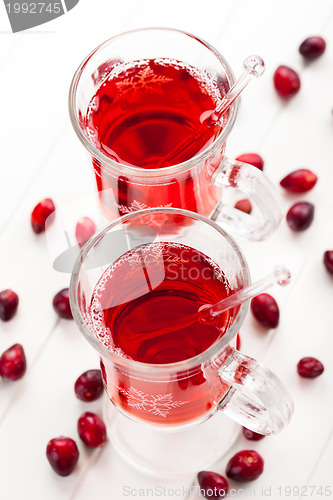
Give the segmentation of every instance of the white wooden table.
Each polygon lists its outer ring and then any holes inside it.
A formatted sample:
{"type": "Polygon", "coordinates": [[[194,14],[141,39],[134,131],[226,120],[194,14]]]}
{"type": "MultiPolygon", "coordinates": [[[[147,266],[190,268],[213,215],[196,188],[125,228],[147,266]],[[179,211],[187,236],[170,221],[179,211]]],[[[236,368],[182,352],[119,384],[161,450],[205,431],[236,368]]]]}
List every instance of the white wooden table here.
{"type": "Polygon", "coordinates": [[[12,288],[20,295],[19,311],[12,321],[0,324],[0,353],[16,342],[23,343],[29,367],[23,379],[12,383],[0,382],[0,495],[2,500],[121,500],[125,498],[184,498],[182,489],[191,485],[194,476],[169,479],[145,475],[134,469],[114,452],[111,441],[103,450],[89,451],[81,443],[76,430],[77,418],[85,411],[102,412],[102,400],[84,404],[75,398],[73,386],[77,376],[87,369],[98,367],[98,357],[80,334],[73,321],[58,320],[52,308],[52,299],[57,290],[69,285],[69,275],[57,273],[52,268],[45,235],[36,236],[30,228],[30,213],[35,204],[44,197],[52,197],[58,207],[94,191],[93,178],[87,158],[70,125],[67,108],[67,95],[72,74],[85,55],[102,41],[125,30],[152,25],[178,28],[200,35],[224,54],[237,75],[241,72],[243,59],[248,54],[259,53],[268,65],[264,77],[247,89],[242,100],[237,123],[228,142],[227,152],[230,157],[251,151],[260,153],[265,161],[265,172],[277,185],[283,176],[296,168],[307,167],[317,173],[319,180],[313,191],[301,197],[282,195],[286,210],[295,200],[306,199],[316,205],[315,220],[308,230],[299,234],[292,233],[284,220],[275,235],[265,243],[247,244],[240,242],[249,262],[253,279],[263,275],[276,263],[287,262],[293,273],[293,282],[288,288],[271,291],[280,304],[281,320],[278,329],[270,332],[263,331],[249,315],[241,331],[243,352],[263,360],[285,383],[294,399],[295,411],[291,424],[280,434],[254,443],[241,438],[214,469],[224,475],[227,460],[239,449],[257,449],[265,459],[265,471],[257,481],[245,484],[229,483],[236,498],[322,498],[333,496],[333,300],[333,281],[322,265],[322,252],[333,247],[333,115],[333,4],[331,0],[205,0],[170,0],[166,2],[155,0],[82,0],[70,13],[36,29],[12,35],[4,7],[0,5],[0,90],[1,94],[0,235],[0,289],[12,288]],[[77,441],[80,452],[79,465],[71,476],[63,479],[52,471],[44,455],[48,439],[62,434],[71,436],[77,441]],[[288,65],[299,71],[302,83],[300,93],[287,104],[278,98],[272,84],[272,74],[280,63],[288,65]],[[316,33],[327,40],[326,54],[312,64],[304,64],[297,47],[307,37],[316,33]],[[316,380],[301,379],[296,372],[297,360],[308,355],[318,357],[325,365],[325,373],[316,380]]]}

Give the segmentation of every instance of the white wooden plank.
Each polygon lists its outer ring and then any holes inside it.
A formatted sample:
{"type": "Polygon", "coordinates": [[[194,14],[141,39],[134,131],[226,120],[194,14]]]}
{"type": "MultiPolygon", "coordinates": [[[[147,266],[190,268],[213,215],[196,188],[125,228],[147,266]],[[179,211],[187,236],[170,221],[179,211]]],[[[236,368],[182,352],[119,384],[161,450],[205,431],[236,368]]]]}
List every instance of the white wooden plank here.
{"type": "MultiPolygon", "coordinates": [[[[328,439],[323,448],[323,452],[315,466],[314,470],[308,482],[308,487],[313,486],[320,488],[322,485],[324,493],[326,487],[326,496],[330,497],[329,496],[328,492],[332,492],[333,488],[333,479],[331,471],[331,467],[333,452],[333,433],[331,433],[328,439]]],[[[332,495],[332,493],[329,494],[332,495]]]]}
{"type": "Polygon", "coordinates": [[[83,338],[74,323],[64,320],[58,325],[37,364],[29,368],[27,373],[21,383],[21,391],[11,406],[0,426],[0,439],[2,452],[0,456],[2,484],[6,499],[16,500],[20,498],[47,498],[56,500],[69,499],[90,460],[94,460],[94,454],[81,443],[76,428],[78,418],[86,411],[101,413],[102,400],[91,403],[84,403],[77,400],[74,393],[74,384],[77,377],[85,370],[98,367],[98,357],[83,338]],[[80,454],[78,466],[73,474],[67,478],[62,478],[53,472],[45,456],[47,443],[51,439],[61,435],[72,437],[77,443],[80,454]]]}
{"type": "MultiPolygon", "coordinates": [[[[324,0],[314,3],[309,0],[302,2],[273,1],[265,2],[256,0],[242,4],[237,26],[231,23],[217,47],[229,60],[237,75],[242,72],[242,62],[246,55],[253,53],[261,54],[266,64],[266,71],[260,80],[254,82],[245,90],[241,100],[238,120],[228,142],[228,153],[236,156],[244,152],[256,150],[264,155],[267,135],[280,115],[286,113],[294,113],[295,117],[300,116],[305,104],[309,108],[314,101],[314,87],[310,100],[303,87],[307,87],[311,72],[321,74],[321,87],[329,83],[332,68],[331,62],[331,48],[332,30],[327,25],[327,21],[332,15],[332,6],[331,2],[324,0]],[[292,67],[300,74],[302,89],[296,97],[288,103],[278,97],[273,86],[273,75],[278,65],[286,65],[292,67]],[[300,44],[306,37],[316,34],[320,35],[327,39],[327,51],[321,59],[308,65],[304,64],[303,57],[297,52],[300,44]]],[[[286,142],[281,140],[281,146],[286,146],[286,142]]],[[[319,101],[325,101],[322,93],[319,101]]]]}
{"type": "MultiPolygon", "coordinates": [[[[98,9],[92,11],[88,3],[83,2],[75,8],[77,19],[73,24],[72,11],[47,25],[55,31],[46,32],[40,31],[28,31],[15,34],[15,45],[0,67],[3,77],[1,81],[2,107],[2,119],[0,125],[0,136],[6,139],[3,141],[0,174],[0,232],[20,201],[28,185],[33,181],[35,176],[45,165],[56,141],[64,126],[69,123],[67,100],[70,81],[77,67],[88,53],[101,42],[125,29],[125,22],[137,2],[131,0],[128,4],[128,9],[124,10],[122,2],[107,5],[103,17],[98,9]],[[76,38],[81,43],[72,43],[76,38]],[[98,30],[91,27],[98,26],[98,30]]],[[[8,33],[7,38],[13,35],[8,33]]]]}

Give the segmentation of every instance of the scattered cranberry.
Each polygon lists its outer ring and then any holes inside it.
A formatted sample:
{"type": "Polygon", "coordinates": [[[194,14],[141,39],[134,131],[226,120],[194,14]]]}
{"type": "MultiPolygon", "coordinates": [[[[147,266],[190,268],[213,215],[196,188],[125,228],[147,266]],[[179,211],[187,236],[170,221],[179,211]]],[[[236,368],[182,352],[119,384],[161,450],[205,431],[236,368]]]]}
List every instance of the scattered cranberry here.
{"type": "Polygon", "coordinates": [[[24,350],[21,344],[14,344],[1,355],[0,360],[0,375],[5,379],[15,381],[23,377],[26,370],[26,359],[25,355],[24,350]]]}
{"type": "Polygon", "coordinates": [[[287,213],[286,217],[289,227],[294,231],[302,231],[307,229],[311,224],[313,220],[314,216],[314,204],[307,202],[299,202],[292,205],[292,206],[287,213]]]}
{"type": "Polygon", "coordinates": [[[79,418],[78,423],[78,432],[80,437],[86,445],[90,447],[95,448],[102,446],[106,441],[107,437],[105,424],[99,416],[95,414],[90,412],[86,412],[79,418]]]}
{"type": "Polygon", "coordinates": [[[245,481],[251,481],[256,479],[262,474],[264,467],[264,460],[256,451],[252,450],[244,450],[235,454],[230,460],[227,465],[226,473],[228,477],[234,480],[242,482],[245,481]]]}
{"type": "Polygon", "coordinates": [[[209,471],[202,471],[198,473],[197,477],[200,488],[200,492],[203,493],[205,498],[220,499],[224,498],[228,494],[229,486],[227,481],[224,477],[217,473],[209,471]]]}
{"type": "Polygon", "coordinates": [[[317,377],[322,374],[324,370],[324,366],[323,365],[318,359],[311,357],[304,357],[298,362],[297,367],[298,374],[303,377],[308,378],[313,378],[317,377]]]}
{"type": "Polygon", "coordinates": [[[317,177],[314,173],[307,169],[299,169],[292,172],[285,177],[281,180],[280,185],[287,190],[291,192],[298,193],[303,193],[308,191],[312,189],[315,185],[317,181],[317,177]]]}
{"type": "Polygon", "coordinates": [[[237,157],[236,160],[237,161],[243,162],[254,166],[260,170],[262,171],[264,167],[264,162],[261,156],[255,153],[246,153],[248,154],[243,154],[237,157]]]}
{"type": "Polygon", "coordinates": [[[329,250],[324,253],[323,261],[326,268],[329,273],[333,274],[333,250],[329,250]]]}
{"type": "Polygon", "coordinates": [[[241,338],[239,333],[237,333],[236,340],[236,350],[240,350],[241,346],[241,338]]]}
{"type": "Polygon", "coordinates": [[[235,204],[235,208],[244,212],[248,214],[250,214],[252,210],[252,206],[250,200],[248,199],[244,199],[237,201],[235,204]]]}
{"type": "Polygon", "coordinates": [[[292,69],[286,66],[281,65],[275,71],[273,79],[275,88],[279,95],[284,98],[290,98],[297,94],[300,88],[301,84],[298,74],[292,69]]]}
{"type": "Polygon", "coordinates": [[[79,452],[76,444],[74,440],[70,438],[61,436],[57,438],[51,439],[47,445],[46,452],[47,458],[51,466],[56,473],[62,476],[67,476],[72,473],[77,463],[79,456],[79,452]]]}
{"type": "Polygon", "coordinates": [[[56,312],[61,318],[68,319],[73,319],[72,312],[70,307],[69,296],[69,288],[65,288],[61,290],[54,296],[53,303],[53,307],[56,312]]]}
{"type": "Polygon", "coordinates": [[[81,247],[92,237],[96,230],[96,226],[92,219],[88,217],[82,217],[77,223],[75,233],[76,239],[80,247],[81,247]]]}
{"type": "Polygon", "coordinates": [[[304,40],[299,47],[299,51],[301,55],[307,59],[312,60],[319,58],[324,52],[326,47],[326,42],[322,37],[318,36],[313,36],[304,40]]]}
{"type": "Polygon", "coordinates": [[[46,221],[51,214],[55,212],[55,207],[52,199],[46,198],[39,202],[35,207],[32,212],[31,217],[31,223],[33,231],[37,234],[41,233],[41,232],[45,231],[45,225],[46,221]]]}
{"type": "Polygon", "coordinates": [[[274,298],[270,295],[266,293],[262,293],[255,297],[251,301],[251,310],[256,319],[260,323],[265,327],[270,328],[274,328],[278,326],[279,320],[279,308],[274,298]]]}
{"type": "Polygon", "coordinates": [[[89,370],[81,374],[76,381],[74,388],[77,398],[83,401],[88,402],[93,401],[97,399],[102,395],[103,391],[103,383],[101,373],[101,371],[97,369],[92,369],[94,370],[89,370]]]}
{"type": "Polygon", "coordinates": [[[18,296],[13,290],[7,289],[0,292],[0,318],[4,321],[9,321],[15,314],[18,306],[19,300],[18,296]]]}
{"type": "Polygon", "coordinates": [[[242,432],[245,438],[252,441],[258,441],[264,438],[265,436],[261,434],[255,432],[245,427],[243,427],[242,430],[242,432]]]}

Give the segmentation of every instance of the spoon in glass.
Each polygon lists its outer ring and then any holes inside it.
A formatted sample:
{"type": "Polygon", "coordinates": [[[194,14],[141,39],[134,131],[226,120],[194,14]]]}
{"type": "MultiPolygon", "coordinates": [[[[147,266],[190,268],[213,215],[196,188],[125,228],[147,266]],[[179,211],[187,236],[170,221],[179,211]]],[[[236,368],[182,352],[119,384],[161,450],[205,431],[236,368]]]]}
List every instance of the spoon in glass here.
{"type": "Polygon", "coordinates": [[[201,306],[198,311],[198,320],[202,322],[210,322],[218,315],[234,307],[238,306],[262,292],[271,286],[275,284],[282,286],[286,285],[290,282],[291,274],[287,268],[282,266],[277,266],[273,271],[273,272],[254,283],[232,294],[214,305],[207,305],[201,306]]]}
{"type": "MultiPolygon", "coordinates": [[[[200,307],[197,313],[186,318],[176,324],[172,324],[158,330],[159,335],[167,334],[192,325],[197,322],[209,324],[214,322],[216,317],[229,309],[239,306],[246,301],[261,293],[275,284],[282,286],[287,285],[291,279],[291,273],[285,266],[277,266],[270,274],[250,285],[241,289],[225,298],[216,304],[207,304],[200,307]]],[[[138,332],[134,333],[136,338],[141,335],[145,335],[147,341],[150,333],[154,337],[156,333],[155,329],[150,331],[138,332]]]]}
{"type": "Polygon", "coordinates": [[[265,65],[263,59],[256,55],[249,55],[244,61],[244,71],[225,95],[214,111],[206,111],[201,116],[201,123],[205,122],[210,127],[215,126],[221,119],[224,114],[229,108],[240,94],[251,81],[260,77],[265,72],[265,65]]]}
{"type": "Polygon", "coordinates": [[[244,89],[252,80],[260,77],[265,72],[265,65],[263,59],[256,55],[249,55],[244,61],[244,71],[229,90],[223,97],[217,106],[215,110],[207,110],[200,116],[201,126],[198,130],[193,133],[175,149],[165,156],[160,164],[155,167],[160,168],[168,164],[180,154],[183,154],[191,145],[192,147],[194,141],[200,141],[207,132],[207,127],[211,128],[219,124],[223,116],[244,89]]]}

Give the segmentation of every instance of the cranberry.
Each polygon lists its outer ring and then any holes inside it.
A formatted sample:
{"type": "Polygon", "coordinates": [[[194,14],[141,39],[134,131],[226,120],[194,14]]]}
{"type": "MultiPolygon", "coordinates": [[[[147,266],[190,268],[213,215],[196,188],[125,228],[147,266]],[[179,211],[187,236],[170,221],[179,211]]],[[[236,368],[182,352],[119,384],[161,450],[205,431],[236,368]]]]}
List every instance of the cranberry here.
{"type": "Polygon", "coordinates": [[[244,450],[235,454],[229,461],[227,465],[226,473],[227,477],[240,482],[247,481],[251,481],[256,479],[262,474],[264,467],[264,460],[256,451],[252,450],[244,450]]]}
{"type": "Polygon", "coordinates": [[[290,98],[297,94],[300,88],[301,84],[298,74],[292,69],[286,66],[281,65],[275,71],[273,79],[275,88],[279,95],[284,98],[290,98]]]}
{"type": "Polygon", "coordinates": [[[261,434],[255,432],[245,427],[243,427],[242,430],[242,432],[245,438],[249,440],[256,441],[263,439],[265,436],[261,434]]]}
{"type": "Polygon", "coordinates": [[[262,171],[264,167],[264,162],[261,156],[255,153],[246,153],[248,154],[243,154],[237,157],[236,160],[237,161],[243,162],[254,166],[260,170],[262,171]]]}
{"type": "Polygon", "coordinates": [[[307,229],[311,224],[313,220],[314,216],[314,204],[307,202],[299,202],[292,205],[292,206],[287,213],[286,217],[289,227],[294,231],[302,231],[307,229]]]}
{"type": "Polygon", "coordinates": [[[103,391],[103,383],[101,373],[101,371],[97,369],[92,369],[94,370],[89,370],[81,374],[76,381],[74,388],[77,398],[83,401],[88,402],[93,401],[97,399],[102,395],[103,391]]]}
{"type": "Polygon", "coordinates": [[[46,198],[39,202],[35,207],[32,212],[31,217],[31,223],[33,231],[37,234],[45,231],[45,225],[46,221],[50,215],[54,213],[55,209],[54,203],[51,198],[46,198]]]}
{"type": "Polygon", "coordinates": [[[333,274],[333,250],[329,250],[324,253],[323,261],[326,268],[329,273],[333,274]]]}
{"type": "Polygon", "coordinates": [[[292,172],[285,177],[281,180],[280,185],[287,190],[291,192],[298,193],[303,193],[308,191],[312,189],[315,185],[317,181],[317,177],[314,173],[307,169],[299,169],[292,172]]]}
{"type": "Polygon", "coordinates": [[[179,386],[182,390],[186,390],[189,386],[191,384],[195,386],[201,385],[207,382],[207,381],[201,369],[200,369],[194,373],[186,370],[179,371],[177,375],[178,383],[179,386]]]}
{"type": "Polygon", "coordinates": [[[326,42],[322,37],[318,36],[313,36],[304,40],[299,47],[299,51],[302,56],[309,60],[313,60],[318,58],[324,53],[326,46],[326,42]]]}
{"type": "Polygon", "coordinates": [[[250,200],[246,199],[244,199],[237,201],[235,204],[235,208],[244,212],[248,214],[250,214],[252,210],[252,206],[250,200]]]}
{"type": "Polygon", "coordinates": [[[7,289],[0,292],[0,318],[4,321],[9,321],[15,314],[18,306],[19,300],[18,296],[13,290],[7,289]]]}
{"type": "Polygon", "coordinates": [[[262,293],[255,297],[251,301],[251,310],[256,319],[260,323],[265,327],[270,328],[274,328],[278,326],[279,320],[279,308],[274,298],[270,295],[266,293],[262,293]]]}
{"type": "Polygon", "coordinates": [[[78,432],[80,437],[86,445],[90,447],[95,448],[102,446],[106,441],[107,437],[105,424],[99,416],[95,414],[90,412],[86,412],[79,418],[78,423],[78,432]]]}
{"type": "Polygon", "coordinates": [[[51,466],[56,473],[62,476],[67,476],[72,473],[77,463],[79,456],[79,452],[76,444],[74,440],[67,437],[62,436],[57,438],[51,439],[47,445],[46,452],[47,458],[51,466]]]}
{"type": "Polygon", "coordinates": [[[77,223],[75,233],[76,239],[80,247],[81,247],[92,237],[96,230],[96,226],[93,220],[88,217],[85,216],[80,219],[77,223]]]}
{"type": "Polygon", "coordinates": [[[0,358],[0,375],[5,379],[15,381],[23,377],[26,370],[26,359],[25,355],[24,350],[21,344],[14,344],[3,353],[0,358]]]}
{"type": "Polygon", "coordinates": [[[318,359],[311,357],[304,357],[298,362],[297,367],[298,374],[303,377],[308,378],[314,378],[322,374],[324,370],[324,366],[323,365],[318,359]]]}
{"type": "Polygon", "coordinates": [[[61,290],[54,296],[53,303],[53,307],[56,312],[61,318],[68,319],[73,319],[72,312],[70,307],[69,296],[69,288],[65,288],[61,290]]]}
{"type": "Polygon", "coordinates": [[[197,477],[200,488],[200,492],[204,495],[205,498],[219,499],[223,498],[227,495],[229,488],[228,482],[224,477],[217,473],[209,471],[202,471],[198,473],[197,477]]]}

